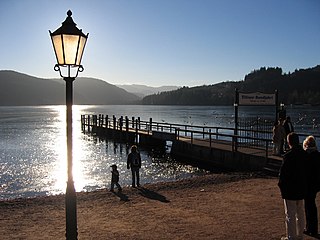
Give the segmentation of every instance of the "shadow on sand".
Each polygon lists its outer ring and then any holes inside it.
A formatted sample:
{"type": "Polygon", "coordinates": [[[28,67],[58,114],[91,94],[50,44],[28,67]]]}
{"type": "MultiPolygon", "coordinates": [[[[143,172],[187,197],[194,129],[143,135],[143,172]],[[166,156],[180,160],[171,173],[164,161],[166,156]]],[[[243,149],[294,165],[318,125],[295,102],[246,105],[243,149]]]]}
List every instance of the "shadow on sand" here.
{"type": "Polygon", "coordinates": [[[166,199],[166,197],[158,193],[143,187],[139,187],[138,190],[139,190],[141,195],[144,197],[154,200],[156,200],[166,203],[170,202],[170,201],[166,199]]]}
{"type": "Polygon", "coordinates": [[[112,191],[112,193],[118,197],[119,197],[120,201],[125,201],[126,202],[130,201],[128,196],[122,193],[124,192],[120,191],[115,192],[117,191],[112,191]]]}

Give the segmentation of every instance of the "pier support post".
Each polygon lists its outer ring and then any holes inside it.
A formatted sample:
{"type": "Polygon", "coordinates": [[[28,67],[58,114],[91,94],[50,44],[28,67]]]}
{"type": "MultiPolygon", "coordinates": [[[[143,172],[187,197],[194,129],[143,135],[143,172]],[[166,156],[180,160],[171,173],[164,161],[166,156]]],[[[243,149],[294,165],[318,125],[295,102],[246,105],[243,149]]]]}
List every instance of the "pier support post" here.
{"type": "Polygon", "coordinates": [[[129,130],[129,120],[127,116],[125,116],[125,124],[126,132],[130,131],[129,130]]]}
{"type": "Polygon", "coordinates": [[[138,118],[136,121],[136,127],[135,131],[136,129],[135,134],[135,141],[137,145],[138,143],[138,118]]]}
{"type": "Polygon", "coordinates": [[[119,120],[119,123],[120,131],[122,131],[123,123],[123,116],[121,116],[119,120]]]}
{"type": "Polygon", "coordinates": [[[149,130],[152,131],[152,118],[150,118],[149,121],[149,130]]]}
{"type": "Polygon", "coordinates": [[[234,134],[235,136],[234,141],[235,141],[234,143],[235,151],[237,151],[238,145],[238,137],[237,139],[238,131],[238,115],[239,99],[239,93],[237,87],[235,90],[235,101],[234,105],[235,115],[235,123],[234,134]]]}
{"type": "Polygon", "coordinates": [[[113,129],[116,129],[116,118],[114,114],[113,117],[113,129]]]}

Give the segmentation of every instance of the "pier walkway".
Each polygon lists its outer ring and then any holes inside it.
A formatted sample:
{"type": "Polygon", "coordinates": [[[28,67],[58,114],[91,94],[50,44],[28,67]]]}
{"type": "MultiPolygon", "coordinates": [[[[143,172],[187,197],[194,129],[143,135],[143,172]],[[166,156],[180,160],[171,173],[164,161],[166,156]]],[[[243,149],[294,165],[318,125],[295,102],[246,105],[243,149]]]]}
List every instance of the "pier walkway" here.
{"type": "Polygon", "coordinates": [[[175,159],[189,162],[195,165],[204,165],[216,168],[241,171],[263,171],[272,175],[277,175],[282,161],[281,157],[272,155],[273,144],[271,139],[272,133],[264,131],[242,129],[238,129],[238,133],[236,136],[234,128],[199,126],[159,122],[154,122],[150,117],[149,121],[143,121],[139,118],[120,117],[118,120],[115,116],[101,115],[81,115],[81,122],[82,131],[92,133],[104,138],[119,140],[131,143],[135,143],[161,151],[164,150],[168,141],[172,142],[171,154],[175,159]]]}

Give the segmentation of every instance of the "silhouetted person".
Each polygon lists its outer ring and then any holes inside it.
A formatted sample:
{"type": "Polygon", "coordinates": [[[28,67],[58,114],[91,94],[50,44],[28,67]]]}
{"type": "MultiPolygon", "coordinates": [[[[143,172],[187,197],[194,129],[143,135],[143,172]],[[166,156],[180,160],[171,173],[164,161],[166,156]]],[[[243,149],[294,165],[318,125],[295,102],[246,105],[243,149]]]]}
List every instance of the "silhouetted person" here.
{"type": "Polygon", "coordinates": [[[131,148],[131,151],[128,156],[127,161],[127,169],[130,169],[131,167],[132,177],[132,187],[136,187],[136,183],[139,188],[140,186],[140,181],[139,170],[141,167],[141,158],[140,154],[137,150],[137,146],[135,145],[134,144],[131,148]]]}
{"type": "Polygon", "coordinates": [[[305,199],[305,208],[306,224],[305,233],[312,236],[318,236],[318,216],[317,207],[315,202],[317,193],[320,189],[319,186],[320,186],[319,182],[320,178],[320,154],[317,149],[315,138],[312,136],[308,136],[303,143],[303,148],[307,153],[308,157],[306,163],[307,187],[307,191],[305,199]]]}
{"type": "Polygon", "coordinates": [[[294,132],[294,128],[292,122],[291,123],[291,118],[288,116],[287,116],[283,123],[283,124],[286,134],[287,135],[292,132],[294,132]]]}
{"type": "Polygon", "coordinates": [[[282,198],[284,199],[285,219],[287,237],[283,237],[282,239],[303,239],[303,232],[305,224],[304,213],[304,199],[306,195],[306,190],[307,186],[305,165],[307,158],[307,154],[299,144],[299,136],[295,133],[290,133],[287,137],[288,144],[290,149],[283,157],[283,161],[282,165],[280,169],[279,180],[278,185],[280,189],[282,198]]]}
{"type": "Polygon", "coordinates": [[[284,140],[286,136],[285,134],[285,130],[280,120],[275,122],[272,130],[273,132],[272,140],[274,144],[273,154],[277,155],[281,155],[283,152],[283,148],[284,140]]]}
{"type": "Polygon", "coordinates": [[[111,174],[112,172],[111,183],[111,187],[110,191],[112,191],[113,193],[114,189],[114,185],[116,185],[118,189],[118,191],[122,191],[122,189],[119,183],[119,173],[117,169],[117,164],[116,166],[115,164],[111,166],[112,169],[111,174]]]}
{"type": "MultiPolygon", "coordinates": [[[[294,128],[292,122],[291,123],[291,119],[288,115],[283,123],[283,125],[285,132],[286,136],[286,138],[288,134],[292,132],[294,132],[294,128]]],[[[288,145],[286,140],[285,142],[285,146],[286,150],[288,149],[288,145]]]]}

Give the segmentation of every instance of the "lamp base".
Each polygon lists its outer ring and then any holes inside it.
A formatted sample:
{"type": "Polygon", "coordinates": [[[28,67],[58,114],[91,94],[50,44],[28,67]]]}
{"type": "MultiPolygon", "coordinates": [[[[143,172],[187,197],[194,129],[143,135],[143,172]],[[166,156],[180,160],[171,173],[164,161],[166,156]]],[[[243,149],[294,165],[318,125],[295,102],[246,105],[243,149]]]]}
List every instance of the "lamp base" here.
{"type": "Polygon", "coordinates": [[[66,216],[66,239],[69,240],[76,240],[78,235],[77,228],[77,215],[76,198],[76,194],[73,181],[68,181],[67,186],[65,198],[66,216]]]}

